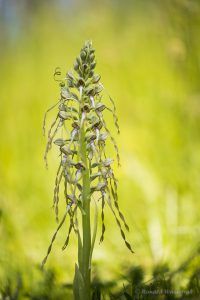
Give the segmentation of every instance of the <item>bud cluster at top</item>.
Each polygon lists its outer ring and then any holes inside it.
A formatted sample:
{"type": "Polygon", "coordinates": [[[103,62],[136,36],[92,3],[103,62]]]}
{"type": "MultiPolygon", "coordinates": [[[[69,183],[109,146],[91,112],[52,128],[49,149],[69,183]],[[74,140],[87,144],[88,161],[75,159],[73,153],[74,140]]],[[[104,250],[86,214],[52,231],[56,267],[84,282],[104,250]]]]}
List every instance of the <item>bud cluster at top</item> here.
{"type": "Polygon", "coordinates": [[[70,72],[67,73],[67,79],[68,87],[74,88],[73,87],[79,88],[81,86],[86,86],[86,87],[93,83],[94,84],[98,83],[100,79],[100,76],[94,73],[95,67],[96,67],[95,54],[95,50],[92,46],[92,42],[86,42],[84,46],[81,50],[80,54],[76,59],[75,63],[74,64],[74,69],[78,76],[79,77],[76,77],[70,72]]]}

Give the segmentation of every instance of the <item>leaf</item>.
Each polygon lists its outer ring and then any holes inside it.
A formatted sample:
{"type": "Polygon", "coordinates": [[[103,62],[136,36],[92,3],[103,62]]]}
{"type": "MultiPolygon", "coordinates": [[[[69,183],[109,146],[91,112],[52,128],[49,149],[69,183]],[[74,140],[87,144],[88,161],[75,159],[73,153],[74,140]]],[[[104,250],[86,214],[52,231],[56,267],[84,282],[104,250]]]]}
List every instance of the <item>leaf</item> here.
{"type": "Polygon", "coordinates": [[[76,263],[75,266],[75,275],[73,284],[74,298],[76,300],[86,300],[84,293],[84,280],[82,275],[76,263]]]}
{"type": "Polygon", "coordinates": [[[82,205],[81,201],[78,201],[78,206],[82,214],[82,215],[86,215],[86,213],[82,206],[82,205]]]}
{"type": "Polygon", "coordinates": [[[77,183],[77,188],[78,186],[79,191],[82,191],[82,185],[79,183],[77,183]]]}
{"type": "Polygon", "coordinates": [[[79,229],[77,230],[78,238],[78,258],[79,266],[82,270],[82,266],[83,262],[82,259],[83,261],[82,255],[83,245],[82,247],[82,242],[80,234],[79,229]]]}

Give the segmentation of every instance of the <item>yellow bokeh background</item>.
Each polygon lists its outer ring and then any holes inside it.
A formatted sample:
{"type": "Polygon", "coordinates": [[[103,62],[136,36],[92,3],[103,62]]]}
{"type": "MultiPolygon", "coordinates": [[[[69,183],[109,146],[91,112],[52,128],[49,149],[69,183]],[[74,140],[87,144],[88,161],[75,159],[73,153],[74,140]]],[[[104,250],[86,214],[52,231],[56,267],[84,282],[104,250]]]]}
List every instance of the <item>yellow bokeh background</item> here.
{"type": "MultiPolygon", "coordinates": [[[[175,1],[91,1],[76,2],[52,1],[40,3],[28,11],[18,7],[18,19],[5,19],[10,9],[2,10],[0,46],[0,131],[1,135],[0,158],[0,281],[11,271],[22,270],[25,274],[28,282],[34,277],[35,267],[41,263],[56,227],[55,217],[51,208],[56,170],[58,163],[58,152],[54,148],[49,157],[49,170],[45,169],[43,158],[46,140],[42,134],[42,122],[45,111],[59,99],[59,85],[53,79],[53,74],[56,67],[60,66],[63,76],[70,69],[85,40],[91,39],[96,50],[97,71],[101,76],[103,85],[115,101],[119,118],[120,136],[116,135],[112,120],[106,115],[108,123],[118,142],[121,155],[121,167],[116,169],[118,180],[120,204],[131,230],[127,235],[136,254],[131,254],[124,245],[119,230],[110,211],[106,210],[106,230],[104,243],[99,246],[98,235],[94,253],[94,269],[103,281],[117,278],[121,274],[131,265],[142,265],[151,277],[151,267],[159,263],[167,263],[174,269],[195,250],[199,243],[200,142],[200,43],[198,38],[200,31],[200,5],[198,1],[175,1]]],[[[61,282],[72,282],[77,252],[76,238],[72,237],[68,248],[63,252],[61,248],[67,232],[66,224],[59,233],[48,261],[47,268],[55,268],[61,282]]],[[[53,111],[48,114],[48,124],[55,115],[53,111]]],[[[114,152],[111,144],[107,149],[113,157],[114,152]]]]}

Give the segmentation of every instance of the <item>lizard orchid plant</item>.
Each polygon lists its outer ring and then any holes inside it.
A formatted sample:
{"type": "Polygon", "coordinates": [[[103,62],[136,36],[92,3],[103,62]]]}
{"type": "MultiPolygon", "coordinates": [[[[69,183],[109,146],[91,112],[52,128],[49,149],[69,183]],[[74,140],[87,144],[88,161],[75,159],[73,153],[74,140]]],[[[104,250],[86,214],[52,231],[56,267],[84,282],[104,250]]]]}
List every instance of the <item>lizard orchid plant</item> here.
{"type": "Polygon", "coordinates": [[[114,216],[122,237],[129,250],[133,252],[130,243],[127,241],[123,227],[127,230],[130,230],[122,213],[119,208],[117,189],[117,181],[112,166],[114,159],[107,156],[106,146],[109,141],[113,144],[116,155],[116,161],[120,164],[119,152],[116,142],[107,126],[104,116],[104,111],[108,110],[112,114],[116,128],[119,134],[118,120],[114,101],[109,97],[111,108],[107,106],[103,103],[103,93],[104,87],[100,82],[101,76],[95,73],[96,62],[95,59],[95,51],[90,41],[86,41],[74,63],[73,71],[68,72],[65,79],[59,80],[61,73],[58,67],[55,72],[55,80],[60,81],[60,87],[61,91],[59,101],[45,113],[43,128],[45,134],[45,127],[47,113],[54,108],[57,108],[56,116],[48,131],[48,139],[44,158],[47,166],[47,155],[53,143],[58,147],[60,160],[56,176],[54,189],[53,206],[58,224],[57,229],[54,234],[48,249],[47,254],[42,263],[43,267],[51,251],[54,242],[59,231],[68,216],[69,220],[69,226],[67,235],[62,248],[63,250],[67,247],[72,231],[76,234],[78,242],[78,262],[75,266],[74,287],[74,299],[79,300],[89,300],[91,296],[90,284],[91,282],[91,264],[92,256],[97,230],[98,213],[99,205],[101,210],[101,232],[100,243],[104,240],[105,227],[104,218],[104,213],[105,205],[109,208],[114,216]],[[64,199],[66,208],[60,221],[59,216],[60,187],[62,183],[64,186],[64,199]],[[93,226],[93,235],[91,232],[91,203],[93,200],[95,204],[95,218],[93,226]]]}

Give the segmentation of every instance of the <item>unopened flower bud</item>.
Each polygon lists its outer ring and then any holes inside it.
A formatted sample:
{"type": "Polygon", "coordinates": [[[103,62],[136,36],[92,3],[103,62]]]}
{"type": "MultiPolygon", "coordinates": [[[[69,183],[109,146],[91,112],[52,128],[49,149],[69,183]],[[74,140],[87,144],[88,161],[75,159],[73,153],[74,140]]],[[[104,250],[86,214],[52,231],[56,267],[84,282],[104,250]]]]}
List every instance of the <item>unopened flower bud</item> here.
{"type": "Polygon", "coordinates": [[[94,75],[94,71],[92,69],[89,74],[89,78],[90,78],[94,75]]]}
{"type": "Polygon", "coordinates": [[[74,70],[77,71],[79,70],[79,63],[78,65],[77,60],[74,64],[74,70]]]}
{"type": "Polygon", "coordinates": [[[81,65],[81,61],[80,57],[78,57],[77,56],[76,61],[79,66],[81,65]]]}
{"type": "Polygon", "coordinates": [[[90,50],[90,54],[95,53],[95,49],[93,48],[91,49],[90,50]]]}
{"type": "Polygon", "coordinates": [[[93,76],[93,78],[92,82],[94,83],[98,83],[101,77],[100,75],[96,74],[93,76]]]}
{"type": "Polygon", "coordinates": [[[94,62],[96,61],[92,62],[90,66],[91,66],[91,69],[94,69],[96,66],[96,62],[94,62]]]}
{"type": "Polygon", "coordinates": [[[85,51],[83,51],[85,50],[81,51],[80,56],[83,62],[84,61],[85,61],[87,55],[85,51]]]}
{"type": "Polygon", "coordinates": [[[93,62],[95,58],[95,56],[92,52],[92,54],[90,54],[89,58],[91,62],[93,62]]]}
{"type": "Polygon", "coordinates": [[[88,69],[88,65],[87,64],[83,64],[83,70],[86,72],[88,69]]]}

